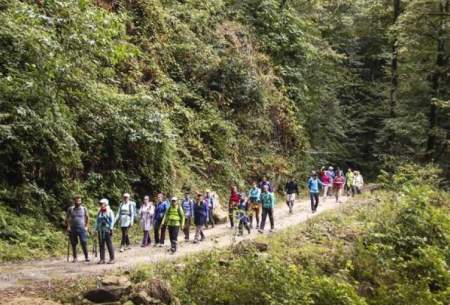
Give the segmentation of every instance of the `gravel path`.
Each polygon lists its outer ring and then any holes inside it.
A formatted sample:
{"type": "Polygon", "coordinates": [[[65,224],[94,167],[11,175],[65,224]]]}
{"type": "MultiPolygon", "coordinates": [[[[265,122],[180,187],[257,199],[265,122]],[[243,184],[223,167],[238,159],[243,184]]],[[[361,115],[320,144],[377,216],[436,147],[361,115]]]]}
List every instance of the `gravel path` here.
{"type": "MultiPolygon", "coordinates": [[[[179,242],[179,249],[176,254],[172,255],[167,252],[168,244],[168,234],[166,234],[166,246],[163,248],[158,248],[150,247],[146,248],[136,247],[130,250],[121,253],[117,251],[116,256],[116,264],[112,265],[99,265],[94,261],[87,263],[82,262],[74,263],[67,263],[65,257],[53,259],[16,263],[0,264],[0,290],[20,289],[36,283],[42,284],[51,280],[58,279],[74,279],[90,275],[99,275],[111,270],[115,271],[132,269],[139,265],[176,259],[196,252],[216,249],[232,245],[232,231],[227,223],[222,225],[218,225],[213,229],[206,230],[205,233],[207,240],[198,244],[188,243],[183,241],[179,242]]],[[[327,210],[337,208],[340,204],[335,203],[334,199],[329,198],[324,203],[323,199],[316,213],[311,214],[309,200],[301,200],[296,202],[293,214],[289,214],[286,204],[279,204],[275,211],[275,228],[278,230],[285,228],[304,222],[310,218],[327,210]]],[[[255,238],[261,234],[253,229],[250,235],[245,232],[243,237],[237,237],[236,242],[244,239],[255,238]]],[[[267,233],[267,227],[271,228],[267,218],[266,227],[266,235],[267,233]]],[[[343,196],[342,201],[344,202],[348,199],[343,196]]],[[[181,231],[179,239],[183,239],[181,231]]]]}

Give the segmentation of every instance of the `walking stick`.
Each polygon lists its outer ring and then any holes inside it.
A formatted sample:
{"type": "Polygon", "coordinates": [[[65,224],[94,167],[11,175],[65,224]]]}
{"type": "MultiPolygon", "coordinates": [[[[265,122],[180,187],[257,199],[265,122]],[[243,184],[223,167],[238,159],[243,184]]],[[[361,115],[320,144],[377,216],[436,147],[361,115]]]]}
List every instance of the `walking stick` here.
{"type": "Polygon", "coordinates": [[[67,238],[67,262],[69,262],[70,250],[70,237],[68,233],[67,238]]]}
{"type": "Polygon", "coordinates": [[[93,253],[95,257],[96,259],[97,257],[97,239],[94,235],[93,238],[93,253]]]}

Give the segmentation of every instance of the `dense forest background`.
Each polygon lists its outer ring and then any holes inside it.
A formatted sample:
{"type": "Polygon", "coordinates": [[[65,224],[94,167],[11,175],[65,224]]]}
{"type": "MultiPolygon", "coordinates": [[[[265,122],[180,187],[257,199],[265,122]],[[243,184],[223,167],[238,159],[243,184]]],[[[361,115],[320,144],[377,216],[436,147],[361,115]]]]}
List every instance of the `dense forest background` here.
{"type": "Polygon", "coordinates": [[[115,206],[123,191],[131,191],[138,197],[161,190],[166,192],[209,187],[223,192],[232,182],[242,186],[265,173],[277,184],[291,173],[301,179],[314,167],[331,164],[359,168],[366,177],[376,177],[381,170],[389,172],[402,163],[434,164],[442,169],[444,179],[449,177],[450,83],[450,0],[245,0],[202,1],[198,0],[98,0],[32,1],[0,0],[0,242],[24,241],[22,234],[47,234],[49,242],[54,239],[52,227],[45,223],[61,224],[63,212],[75,193],[84,194],[88,203],[107,196],[115,206]],[[19,230],[24,222],[33,222],[27,230],[19,230]],[[12,233],[11,222],[18,229],[12,233]]]}

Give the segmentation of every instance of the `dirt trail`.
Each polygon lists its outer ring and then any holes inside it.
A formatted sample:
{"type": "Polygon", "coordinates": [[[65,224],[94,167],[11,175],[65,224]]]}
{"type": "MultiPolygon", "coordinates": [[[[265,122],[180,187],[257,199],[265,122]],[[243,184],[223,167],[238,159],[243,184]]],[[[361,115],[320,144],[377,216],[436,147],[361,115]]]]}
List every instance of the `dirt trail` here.
{"type": "MultiPolygon", "coordinates": [[[[95,259],[88,263],[81,262],[75,263],[67,263],[65,257],[53,259],[36,261],[5,264],[0,264],[0,290],[18,289],[39,283],[41,284],[57,279],[74,279],[92,275],[99,275],[111,270],[115,271],[132,269],[139,265],[167,260],[172,260],[181,257],[189,255],[196,252],[226,247],[232,244],[232,231],[227,223],[222,225],[218,225],[213,229],[206,230],[205,233],[207,240],[198,244],[194,244],[191,242],[186,243],[183,241],[179,242],[179,250],[176,254],[172,255],[167,252],[169,242],[166,235],[166,246],[163,248],[156,248],[152,247],[146,248],[136,247],[122,253],[116,252],[116,264],[112,265],[97,265],[95,259]]],[[[288,214],[288,209],[285,204],[279,204],[275,211],[275,227],[277,231],[300,223],[324,211],[336,208],[341,204],[336,204],[334,199],[329,198],[324,203],[323,199],[315,215],[311,213],[309,200],[296,201],[293,214],[288,214]]],[[[249,236],[245,232],[243,237],[237,237],[236,242],[244,239],[255,238],[261,234],[253,229],[249,236]]],[[[343,196],[342,201],[344,202],[348,199],[343,196]]],[[[270,226],[267,218],[266,228],[270,226]]],[[[181,233],[179,239],[183,239],[181,233]]]]}

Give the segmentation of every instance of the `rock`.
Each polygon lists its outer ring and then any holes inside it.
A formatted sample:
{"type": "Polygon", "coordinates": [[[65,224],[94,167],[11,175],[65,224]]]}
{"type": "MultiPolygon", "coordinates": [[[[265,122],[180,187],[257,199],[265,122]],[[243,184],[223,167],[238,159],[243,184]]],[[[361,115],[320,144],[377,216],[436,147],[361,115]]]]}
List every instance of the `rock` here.
{"type": "Polygon", "coordinates": [[[270,246],[266,243],[258,242],[251,240],[244,240],[236,244],[233,248],[233,253],[238,254],[246,254],[252,251],[262,252],[266,252],[270,246]]]}
{"type": "Polygon", "coordinates": [[[127,277],[121,276],[104,276],[100,281],[99,287],[88,291],[84,293],[83,297],[88,300],[95,303],[101,303],[114,302],[119,301],[122,296],[129,293],[131,289],[131,284],[127,277]]]}
{"type": "Polygon", "coordinates": [[[228,213],[225,209],[220,206],[216,206],[213,211],[213,215],[214,221],[216,224],[222,224],[227,222],[228,220],[228,213]]]}
{"type": "Polygon", "coordinates": [[[134,305],[158,305],[163,303],[159,300],[151,297],[144,291],[142,290],[138,292],[133,294],[130,298],[134,305]]]}
{"type": "Polygon", "coordinates": [[[24,297],[17,297],[19,298],[14,298],[8,301],[3,300],[2,299],[2,304],[7,305],[60,305],[60,303],[49,300],[43,299],[44,298],[24,297]],[[3,303],[4,301],[7,303],[3,303]]]}
{"type": "Polygon", "coordinates": [[[144,291],[151,298],[160,301],[160,304],[169,305],[178,305],[180,304],[179,300],[175,297],[169,284],[166,282],[159,279],[152,279],[142,283],[136,286],[136,293],[140,293],[140,291],[144,291]]]}

